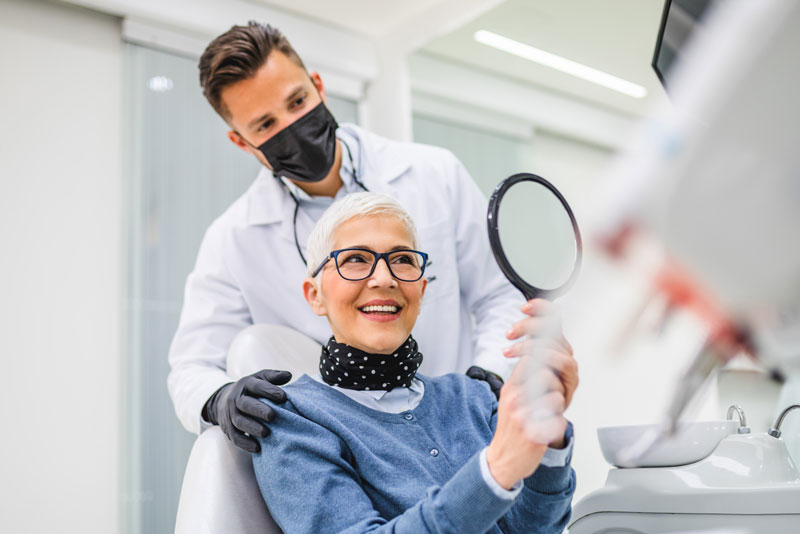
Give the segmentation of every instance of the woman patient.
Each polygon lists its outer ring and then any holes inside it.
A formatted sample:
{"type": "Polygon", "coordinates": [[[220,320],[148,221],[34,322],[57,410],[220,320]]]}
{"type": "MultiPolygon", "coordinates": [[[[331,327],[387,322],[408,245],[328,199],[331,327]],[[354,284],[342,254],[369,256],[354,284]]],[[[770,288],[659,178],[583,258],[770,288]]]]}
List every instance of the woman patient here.
{"type": "MultiPolygon", "coordinates": [[[[273,516],[285,534],[352,533],[562,533],[570,516],[575,477],[570,465],[572,430],[562,415],[565,403],[563,381],[577,382],[577,370],[555,356],[538,369],[539,383],[547,386],[537,395],[523,397],[529,375],[520,364],[502,390],[499,404],[486,382],[455,374],[432,378],[417,374],[424,352],[410,335],[420,309],[427,282],[424,276],[427,255],[418,249],[413,221],[393,198],[373,193],[350,194],[332,205],[318,222],[308,240],[308,276],[303,283],[304,296],[315,313],[327,317],[333,334],[320,357],[319,376],[303,376],[286,388],[287,403],[271,404],[277,414],[253,461],[259,486],[273,516]]],[[[542,350],[525,355],[520,362],[543,360],[549,352],[545,341],[542,350]]],[[[533,301],[533,306],[548,307],[544,301],[533,301]]]]}

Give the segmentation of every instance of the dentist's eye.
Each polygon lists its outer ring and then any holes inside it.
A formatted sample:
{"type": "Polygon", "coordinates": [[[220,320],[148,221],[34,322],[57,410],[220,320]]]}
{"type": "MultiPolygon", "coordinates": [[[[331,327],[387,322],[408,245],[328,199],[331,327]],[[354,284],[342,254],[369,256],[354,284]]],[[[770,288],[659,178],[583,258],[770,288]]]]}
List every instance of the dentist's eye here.
{"type": "Polygon", "coordinates": [[[274,120],[273,119],[269,119],[263,123],[259,128],[259,131],[263,131],[269,128],[274,124],[274,120]]]}
{"type": "Polygon", "coordinates": [[[306,97],[307,96],[303,95],[294,100],[291,105],[292,108],[296,108],[300,107],[305,103],[306,97]]]}

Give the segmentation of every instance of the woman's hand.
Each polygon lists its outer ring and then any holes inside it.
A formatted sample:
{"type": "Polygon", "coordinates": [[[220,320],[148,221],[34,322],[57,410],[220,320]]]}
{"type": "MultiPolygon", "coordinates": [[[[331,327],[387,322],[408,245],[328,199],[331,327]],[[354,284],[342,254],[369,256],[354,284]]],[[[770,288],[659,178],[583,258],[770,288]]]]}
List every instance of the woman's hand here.
{"type": "Polygon", "coordinates": [[[548,446],[562,448],[567,422],[563,415],[578,385],[578,370],[571,346],[563,334],[558,314],[552,303],[541,299],[535,299],[526,303],[521,310],[529,316],[515,324],[506,335],[510,339],[522,339],[504,351],[506,357],[520,357],[520,361],[502,390],[498,406],[498,422],[494,437],[487,450],[487,460],[491,474],[504,487],[509,489],[520,480],[529,476],[536,470],[548,446]]]}
{"type": "MultiPolygon", "coordinates": [[[[531,475],[536,470],[547,448],[547,444],[563,439],[567,423],[563,416],[564,402],[563,394],[560,389],[548,392],[531,401],[523,381],[514,375],[526,373],[519,364],[508,383],[503,386],[498,406],[498,422],[494,436],[487,449],[487,461],[491,474],[502,487],[510,489],[519,481],[531,475]]],[[[553,382],[561,384],[553,375],[553,382]]]]}
{"type": "Polygon", "coordinates": [[[519,321],[507,332],[506,337],[510,340],[521,340],[503,351],[504,356],[509,357],[533,356],[544,366],[549,366],[561,382],[564,390],[565,408],[569,406],[578,384],[578,366],[573,354],[573,348],[564,336],[557,308],[554,304],[543,299],[533,299],[522,305],[522,311],[529,316],[519,321]]]}

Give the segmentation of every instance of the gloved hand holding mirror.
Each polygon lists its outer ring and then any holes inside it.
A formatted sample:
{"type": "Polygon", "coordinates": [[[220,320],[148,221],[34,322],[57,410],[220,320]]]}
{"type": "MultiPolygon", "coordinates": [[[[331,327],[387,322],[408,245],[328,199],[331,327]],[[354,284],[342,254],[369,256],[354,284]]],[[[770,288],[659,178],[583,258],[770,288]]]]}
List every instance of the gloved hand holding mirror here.
{"type": "Polygon", "coordinates": [[[521,310],[527,316],[512,326],[507,335],[509,340],[520,340],[503,351],[506,357],[523,357],[521,369],[515,371],[516,381],[524,381],[528,406],[519,408],[528,413],[531,424],[531,436],[535,435],[534,428],[554,418],[563,418],[563,412],[568,406],[578,382],[577,368],[571,346],[563,334],[558,313],[551,301],[565,292],[577,278],[582,259],[582,241],[575,217],[568,203],[556,188],[546,180],[534,174],[520,173],[503,180],[497,187],[490,198],[488,214],[488,228],[491,247],[500,269],[513,285],[522,292],[527,301],[521,310]],[[563,398],[558,410],[533,410],[545,398],[552,399],[553,393],[563,398]]]}

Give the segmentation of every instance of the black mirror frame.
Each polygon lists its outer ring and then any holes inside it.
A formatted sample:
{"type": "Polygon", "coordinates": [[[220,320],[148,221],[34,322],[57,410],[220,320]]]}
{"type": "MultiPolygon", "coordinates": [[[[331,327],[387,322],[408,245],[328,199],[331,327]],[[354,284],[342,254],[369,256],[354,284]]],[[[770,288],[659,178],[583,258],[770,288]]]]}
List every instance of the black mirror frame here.
{"type": "Polygon", "coordinates": [[[535,298],[545,298],[551,300],[567,291],[577,278],[582,262],[582,238],[574,215],[568,203],[559,191],[549,182],[540,176],[529,173],[517,173],[500,182],[493,192],[489,201],[487,219],[490,244],[496,260],[501,270],[511,283],[524,294],[527,300],[535,298]],[[551,289],[543,289],[530,285],[513,269],[504,252],[500,241],[498,225],[498,213],[501,200],[508,190],[514,185],[523,181],[533,182],[544,186],[557,197],[567,212],[572,225],[576,242],[576,257],[572,273],[569,279],[559,287],[551,289]]]}

